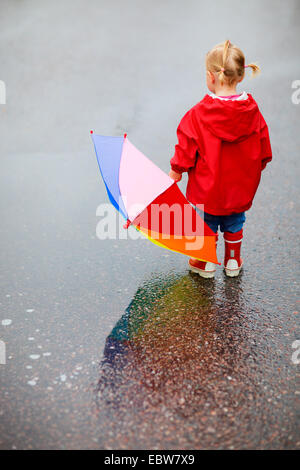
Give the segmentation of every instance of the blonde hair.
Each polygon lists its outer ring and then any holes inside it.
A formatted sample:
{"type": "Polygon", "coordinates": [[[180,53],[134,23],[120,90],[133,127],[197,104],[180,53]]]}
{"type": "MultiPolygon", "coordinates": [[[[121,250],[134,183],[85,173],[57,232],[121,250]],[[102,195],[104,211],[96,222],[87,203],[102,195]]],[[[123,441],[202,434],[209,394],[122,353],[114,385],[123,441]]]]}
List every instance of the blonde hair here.
{"type": "Polygon", "coordinates": [[[206,67],[209,72],[217,73],[221,84],[223,85],[224,83],[229,85],[242,79],[245,73],[245,68],[250,67],[252,70],[252,77],[256,75],[261,71],[257,64],[253,63],[245,65],[245,58],[241,49],[234,45],[228,40],[213,47],[206,55],[206,67]]]}

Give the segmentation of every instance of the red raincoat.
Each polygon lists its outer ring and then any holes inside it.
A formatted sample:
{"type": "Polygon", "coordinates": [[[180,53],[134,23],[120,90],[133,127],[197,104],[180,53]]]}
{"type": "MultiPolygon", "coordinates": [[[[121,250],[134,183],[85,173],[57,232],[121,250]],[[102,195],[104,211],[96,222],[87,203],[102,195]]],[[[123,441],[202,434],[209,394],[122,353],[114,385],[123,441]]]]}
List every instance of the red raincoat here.
{"type": "Polygon", "coordinates": [[[221,100],[207,95],[184,115],[177,129],[178,143],[175,147],[175,153],[171,160],[171,168],[178,173],[188,171],[188,182],[186,196],[189,201],[194,204],[204,204],[204,210],[210,214],[217,215],[227,215],[247,210],[251,207],[253,199],[260,181],[262,171],[268,162],[272,160],[272,154],[267,125],[253,97],[249,94],[246,100],[221,100]]]}

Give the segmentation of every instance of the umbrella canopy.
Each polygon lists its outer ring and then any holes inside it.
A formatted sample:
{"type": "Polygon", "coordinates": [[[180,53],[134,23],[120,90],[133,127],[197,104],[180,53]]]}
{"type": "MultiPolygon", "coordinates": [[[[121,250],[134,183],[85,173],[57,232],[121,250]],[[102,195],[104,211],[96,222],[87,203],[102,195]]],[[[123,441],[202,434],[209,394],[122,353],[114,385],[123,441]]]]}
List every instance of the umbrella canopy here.
{"type": "Polygon", "coordinates": [[[132,224],[144,235],[155,244],[173,251],[179,252],[197,259],[218,263],[216,254],[215,235],[187,200],[173,180],[152,162],[129,141],[126,134],[122,137],[96,135],[91,131],[93,141],[101,174],[105,184],[110,201],[127,221],[126,228],[132,224]]]}

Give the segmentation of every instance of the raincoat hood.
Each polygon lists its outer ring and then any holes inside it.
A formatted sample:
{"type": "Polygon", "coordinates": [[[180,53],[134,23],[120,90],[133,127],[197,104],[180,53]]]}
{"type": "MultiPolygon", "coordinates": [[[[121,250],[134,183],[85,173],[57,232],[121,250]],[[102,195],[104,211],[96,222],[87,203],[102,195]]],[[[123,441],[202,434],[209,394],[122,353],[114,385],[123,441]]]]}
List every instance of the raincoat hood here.
{"type": "Polygon", "coordinates": [[[242,100],[223,100],[207,95],[204,98],[201,102],[201,112],[200,119],[203,125],[214,135],[224,141],[233,142],[243,140],[259,130],[260,126],[260,112],[257,104],[249,93],[247,98],[242,100]]]}

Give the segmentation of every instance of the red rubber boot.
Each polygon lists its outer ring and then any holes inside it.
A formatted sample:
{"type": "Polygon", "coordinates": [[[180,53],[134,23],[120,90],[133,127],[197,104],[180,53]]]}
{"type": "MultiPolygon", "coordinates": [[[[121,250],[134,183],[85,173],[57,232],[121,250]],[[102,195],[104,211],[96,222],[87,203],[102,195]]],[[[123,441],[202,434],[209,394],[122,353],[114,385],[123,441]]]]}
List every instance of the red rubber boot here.
{"type": "MultiPolygon", "coordinates": [[[[210,262],[201,261],[190,257],[189,262],[189,267],[191,271],[200,275],[201,277],[206,278],[213,278],[215,275],[216,270],[216,266],[214,263],[210,262]]],[[[218,235],[217,233],[216,236],[216,246],[217,248],[218,235]]]]}
{"type": "Polygon", "coordinates": [[[225,250],[224,266],[225,270],[227,276],[232,277],[238,276],[243,265],[243,261],[240,255],[243,235],[243,228],[241,230],[235,233],[228,232],[224,232],[225,250]]]}

